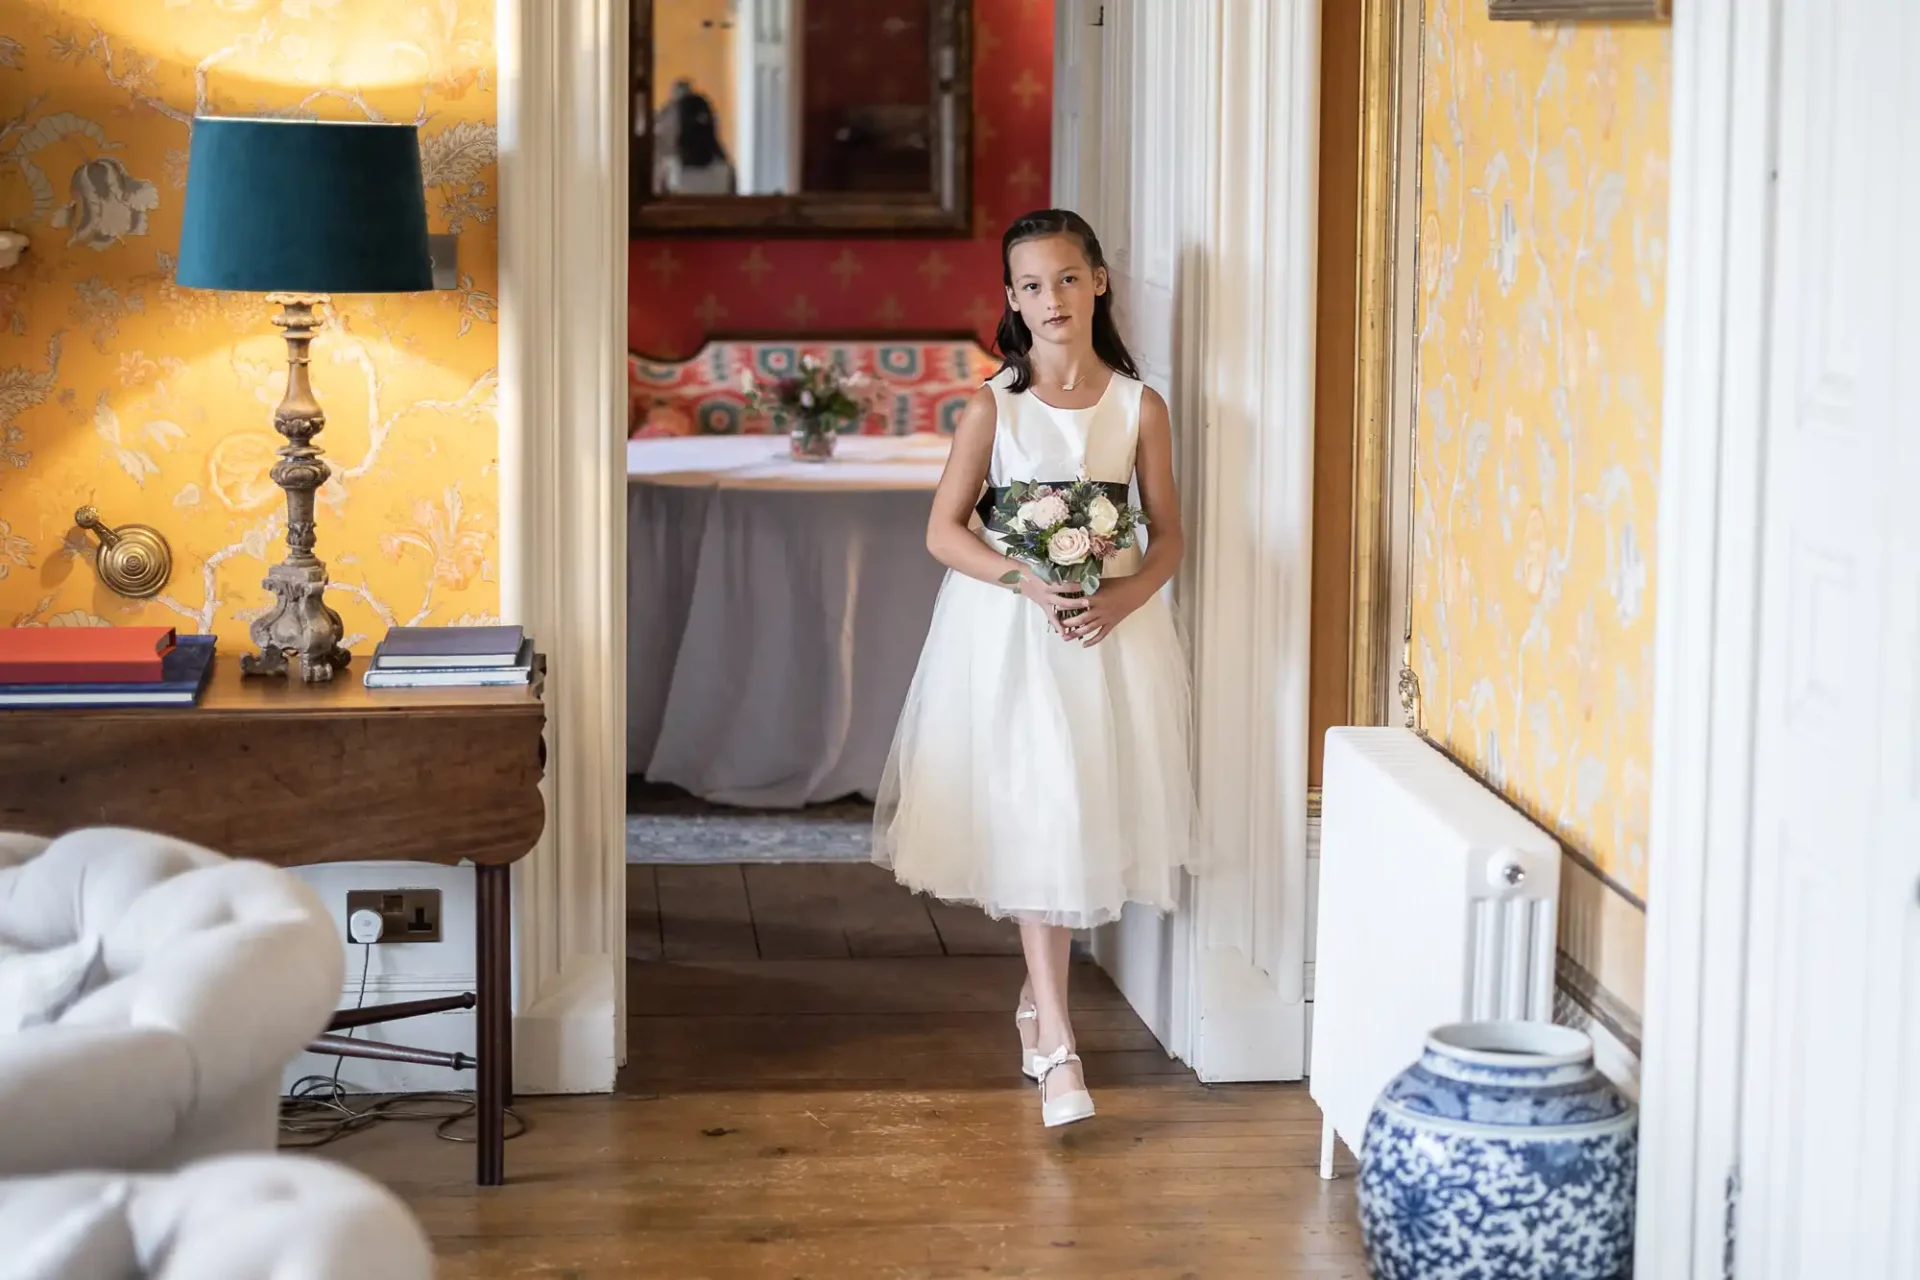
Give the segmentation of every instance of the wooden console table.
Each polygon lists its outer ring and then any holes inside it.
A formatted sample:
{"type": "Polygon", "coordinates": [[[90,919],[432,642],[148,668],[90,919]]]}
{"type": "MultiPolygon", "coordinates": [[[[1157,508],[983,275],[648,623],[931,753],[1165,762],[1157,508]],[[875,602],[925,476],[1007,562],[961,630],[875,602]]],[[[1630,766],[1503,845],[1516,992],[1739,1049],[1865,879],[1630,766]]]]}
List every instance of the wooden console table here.
{"type": "Polygon", "coordinates": [[[543,831],[544,710],[539,679],[530,687],[367,690],[354,667],[328,685],[240,675],[237,657],[221,654],[197,707],[0,711],[0,829],[54,836],[84,826],[128,826],[178,837],[222,853],[286,866],[352,861],[472,862],[476,870],[478,1183],[498,1186],[504,1179],[505,1112],[512,1095],[510,864],[529,853],[543,831]]]}

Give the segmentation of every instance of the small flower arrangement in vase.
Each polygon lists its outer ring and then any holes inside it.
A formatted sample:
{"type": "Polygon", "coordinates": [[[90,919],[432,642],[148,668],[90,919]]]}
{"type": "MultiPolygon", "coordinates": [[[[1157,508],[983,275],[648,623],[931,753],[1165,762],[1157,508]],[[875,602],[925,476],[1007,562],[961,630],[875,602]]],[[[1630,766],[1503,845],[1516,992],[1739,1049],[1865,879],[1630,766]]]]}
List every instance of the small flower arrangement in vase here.
{"type": "Polygon", "coordinates": [[[864,392],[871,380],[864,373],[845,374],[837,367],[808,354],[801,358],[799,371],[768,384],[758,383],[750,369],[741,369],[738,382],[750,408],[768,416],[776,426],[789,431],[790,454],[796,461],[823,462],[833,458],[838,437],[848,423],[859,421],[869,410],[864,392]]]}

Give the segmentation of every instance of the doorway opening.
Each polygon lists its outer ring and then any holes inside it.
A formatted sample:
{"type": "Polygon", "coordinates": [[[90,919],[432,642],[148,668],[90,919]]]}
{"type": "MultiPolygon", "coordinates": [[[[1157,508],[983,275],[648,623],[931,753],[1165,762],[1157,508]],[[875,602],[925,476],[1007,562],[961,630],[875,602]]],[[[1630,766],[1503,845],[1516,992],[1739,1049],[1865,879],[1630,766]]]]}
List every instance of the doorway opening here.
{"type": "MultiPolygon", "coordinates": [[[[756,1071],[779,1058],[789,1078],[1018,1078],[1012,1015],[1023,972],[1016,926],[907,892],[870,861],[873,800],[945,571],[924,551],[925,530],[950,433],[968,397],[998,367],[985,348],[1000,313],[998,235],[1005,222],[1044,199],[1051,141],[1052,5],[1018,0],[687,0],[634,0],[627,529],[627,871],[630,1079],[673,1080],[673,1053],[693,1052],[756,1071]],[[743,377],[768,396],[817,365],[860,379],[861,412],[838,431],[830,464],[795,460],[784,426],[740,388],[743,377]],[[706,1038],[718,1025],[668,1023],[690,1001],[717,1001],[751,1052],[723,1051],[706,1038]],[[979,1030],[962,1046],[955,1019],[979,1030]]],[[[1153,1046],[1139,1019],[1110,1018],[1085,1041],[1096,1060],[1153,1046]]],[[[1098,1002],[1105,976],[1080,965],[1075,995],[1098,1002]]]]}
{"type": "MultiPolygon", "coordinates": [[[[967,146],[965,228],[861,226],[891,193],[848,194],[742,190],[741,58],[712,56],[729,78],[702,94],[736,169],[731,196],[657,179],[651,147],[666,134],[655,89],[633,94],[635,225],[629,252],[628,506],[640,491],[677,542],[629,537],[629,563],[672,589],[629,591],[629,694],[650,680],[687,708],[672,736],[629,713],[628,849],[637,909],[666,957],[670,930],[642,899],[723,866],[750,916],[761,866],[801,865],[815,887],[782,888],[830,921],[850,887],[861,807],[878,783],[821,785],[841,767],[778,726],[821,726],[821,707],[885,683],[856,674],[835,691],[823,664],[792,650],[763,662],[715,661],[725,645],[796,635],[862,637],[856,609],[837,630],[795,603],[824,598],[785,572],[787,609],[771,627],[728,616],[770,566],[827,560],[797,550],[807,523],[826,511],[859,534],[851,503],[773,484],[784,442],[750,421],[726,387],[741,372],[779,377],[808,355],[852,358],[916,383],[895,390],[876,431],[841,435],[842,448],[879,467],[939,469],[943,381],[971,392],[1001,308],[997,232],[1020,211],[1054,202],[1077,204],[1115,248],[1124,319],[1147,379],[1174,406],[1181,482],[1218,497],[1195,514],[1210,577],[1182,589],[1196,643],[1196,714],[1207,722],[1206,796],[1236,860],[1169,920],[1130,919],[1096,939],[1095,952],[1160,1043],[1214,1079],[1294,1079],[1302,1072],[1308,1008],[1308,680],[1294,681],[1314,649],[1314,723],[1337,717],[1373,663],[1352,657],[1380,609],[1359,582],[1311,601],[1331,625],[1308,636],[1307,574],[1289,557],[1319,540],[1305,513],[1320,492],[1359,489],[1375,458],[1361,450],[1311,476],[1313,289],[1312,142],[1243,166],[1207,158],[1243,143],[1238,121],[1217,121],[1177,89],[1176,71],[1217,66],[1239,94],[1282,77],[1300,90],[1277,113],[1309,120],[1322,79],[1347,117],[1360,112],[1353,63],[1365,56],[1352,23],[1333,31],[1290,11],[1252,44],[1222,34],[1243,16],[1225,7],[1157,16],[1144,7],[998,0],[910,5],[891,6],[967,17],[966,111],[929,146],[967,146]],[[717,761],[767,760],[780,751],[801,788],[779,799],[698,776],[717,761]],[[1266,221],[1214,230],[1216,208],[1247,209],[1246,191],[1289,206],[1282,234],[1266,221]],[[1244,914],[1244,942],[1209,944],[1197,924],[1211,914],[1244,914]],[[1250,799],[1274,783],[1252,763],[1265,760],[1293,779],[1281,804],[1250,799]],[[715,613],[700,624],[703,563],[722,570],[715,613]],[[676,735],[695,745],[674,768],[662,763],[661,741],[676,735]],[[708,673],[678,696],[683,654],[708,673]],[[765,716],[772,688],[806,714],[765,716]],[[713,553],[695,533],[718,525],[729,540],[713,553]],[[1275,611],[1264,583],[1287,582],[1287,607],[1275,611]],[[737,853],[747,840],[777,851],[759,859],[737,853]],[[1052,103],[1054,84],[1074,86],[1074,102],[1052,103]],[[1285,312],[1288,325],[1260,327],[1250,319],[1285,312]],[[761,509],[758,523],[715,510],[761,509]],[[1248,261],[1273,265],[1269,277],[1239,269],[1248,261]]],[[[661,64],[662,29],[637,23],[632,47],[655,84],[702,86],[697,72],[661,64]]],[[[890,534],[864,536],[924,561],[925,505],[890,534]]],[[[805,111],[805,50],[783,63],[778,102],[805,111]]],[[[1334,585],[1360,549],[1333,538],[1311,577],[1334,585]]],[[[802,27],[830,16],[834,0],[768,0],[802,27]]],[[[1357,325],[1358,283],[1317,317],[1319,328],[1357,325]]],[[[1355,357],[1334,353],[1319,373],[1353,391],[1355,357]]],[[[1360,435],[1357,408],[1328,413],[1321,433],[1360,435]]],[[[865,739],[864,718],[841,714],[835,748],[865,739]]],[[[931,163],[922,217],[951,202],[931,163]]],[[[1333,525],[1365,525],[1372,508],[1357,500],[1349,515],[1327,502],[1333,525]]],[[[938,589],[897,585],[912,575],[854,575],[902,594],[938,589]]],[[[908,673],[925,633],[924,619],[908,632],[908,673]]],[[[721,41],[725,16],[685,38],[721,41]]],[[[898,704],[872,719],[888,739],[898,704]]],[[[789,150],[783,172],[807,172],[789,150]]]]}
{"type": "MultiPolygon", "coordinates": [[[[872,803],[944,572],[924,551],[924,532],[951,431],[967,398],[998,366],[985,348],[1000,313],[998,230],[1026,208],[1045,203],[1050,152],[1053,5],[1022,0],[629,0],[632,49],[627,540],[627,858],[635,884],[731,886],[710,909],[739,913],[756,883],[763,903],[806,901],[821,937],[862,937],[858,915],[885,874],[870,866],[872,803]],[[861,410],[834,422],[835,460],[824,466],[792,458],[786,419],[765,404],[817,366],[860,380],[861,410]]],[[[922,905],[917,947],[953,941],[922,905]]]]}

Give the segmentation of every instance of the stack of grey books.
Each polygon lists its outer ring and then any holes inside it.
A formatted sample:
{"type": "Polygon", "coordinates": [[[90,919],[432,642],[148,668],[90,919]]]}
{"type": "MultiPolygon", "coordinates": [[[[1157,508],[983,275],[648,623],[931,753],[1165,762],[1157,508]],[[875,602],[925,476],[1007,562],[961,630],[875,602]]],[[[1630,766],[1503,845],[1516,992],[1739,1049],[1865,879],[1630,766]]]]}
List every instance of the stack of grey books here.
{"type": "Polygon", "coordinates": [[[530,681],[533,665],[533,643],[518,626],[451,626],[447,627],[392,627],[378,646],[363,681],[368,688],[402,688],[524,685],[530,681]]]}

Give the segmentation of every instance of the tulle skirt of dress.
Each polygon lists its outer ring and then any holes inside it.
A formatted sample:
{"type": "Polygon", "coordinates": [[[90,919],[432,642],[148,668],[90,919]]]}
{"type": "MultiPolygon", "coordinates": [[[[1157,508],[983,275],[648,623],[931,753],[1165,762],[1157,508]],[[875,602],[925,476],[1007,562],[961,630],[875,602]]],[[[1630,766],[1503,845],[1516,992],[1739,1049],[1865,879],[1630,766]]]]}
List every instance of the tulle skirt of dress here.
{"type": "Polygon", "coordinates": [[[945,900],[976,904],[990,913],[1082,929],[1114,921],[1129,902],[1162,912],[1175,906],[1181,869],[1193,863],[1195,822],[1190,760],[1191,702],[1183,647],[1165,597],[1157,596],[1091,650],[1052,633],[1040,609],[1014,592],[951,573],[942,589],[878,795],[872,856],[907,886],[945,900]]]}

